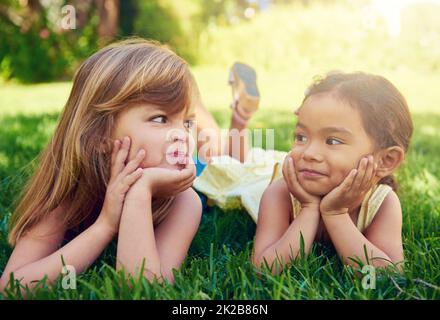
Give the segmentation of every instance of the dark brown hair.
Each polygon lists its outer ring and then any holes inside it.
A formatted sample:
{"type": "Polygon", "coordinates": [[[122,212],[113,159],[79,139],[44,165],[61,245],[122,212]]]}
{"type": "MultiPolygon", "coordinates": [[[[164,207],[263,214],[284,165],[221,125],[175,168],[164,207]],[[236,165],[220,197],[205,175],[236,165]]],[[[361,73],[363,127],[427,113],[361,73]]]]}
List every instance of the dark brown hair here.
{"type": "MultiPolygon", "coordinates": [[[[389,81],[381,76],[359,72],[352,73],[332,72],[327,75],[323,78],[316,78],[313,84],[306,90],[303,102],[312,95],[329,92],[335,93],[337,97],[348,103],[352,107],[359,111],[365,131],[374,140],[376,150],[383,149],[394,146],[398,146],[402,147],[406,154],[408,150],[410,141],[413,131],[413,124],[406,100],[394,85],[389,81]]],[[[381,179],[379,183],[390,185],[396,192],[398,187],[397,182],[392,174],[381,179]]]]}

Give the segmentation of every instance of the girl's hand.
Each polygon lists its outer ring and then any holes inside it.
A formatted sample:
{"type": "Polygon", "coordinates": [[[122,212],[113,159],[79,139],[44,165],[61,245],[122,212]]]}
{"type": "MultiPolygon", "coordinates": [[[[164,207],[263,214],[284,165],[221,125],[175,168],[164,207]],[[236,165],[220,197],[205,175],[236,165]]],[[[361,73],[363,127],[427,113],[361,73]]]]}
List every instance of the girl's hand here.
{"type": "Polygon", "coordinates": [[[142,195],[145,192],[149,192],[152,197],[161,198],[174,196],[181,192],[182,192],[191,187],[196,176],[196,170],[195,165],[191,163],[187,163],[184,168],[180,170],[176,169],[156,168],[158,167],[147,168],[143,169],[143,173],[142,178],[132,187],[133,191],[130,190],[130,193],[136,194],[139,189],[142,195]]]}
{"type": "Polygon", "coordinates": [[[369,155],[369,156],[362,158],[358,165],[358,169],[352,169],[342,183],[326,195],[322,200],[320,206],[321,215],[334,215],[347,213],[351,210],[358,207],[362,202],[365,195],[372,186],[377,183],[376,172],[377,166],[374,162],[373,156],[369,155]]]}
{"type": "Polygon", "coordinates": [[[103,223],[110,229],[113,234],[117,234],[119,229],[119,223],[126,194],[130,188],[138,179],[142,177],[142,170],[139,166],[146,155],[144,150],[140,150],[134,159],[126,164],[125,163],[129,153],[130,145],[130,137],[124,137],[123,141],[116,140],[114,143],[111,160],[111,176],[107,188],[103,207],[98,220],[103,223]]]}
{"type": "Polygon", "coordinates": [[[292,157],[290,151],[285,159],[282,170],[283,174],[285,180],[290,193],[301,203],[301,207],[319,207],[321,199],[321,197],[309,194],[303,189],[298,180],[295,170],[294,161],[292,157]]]}

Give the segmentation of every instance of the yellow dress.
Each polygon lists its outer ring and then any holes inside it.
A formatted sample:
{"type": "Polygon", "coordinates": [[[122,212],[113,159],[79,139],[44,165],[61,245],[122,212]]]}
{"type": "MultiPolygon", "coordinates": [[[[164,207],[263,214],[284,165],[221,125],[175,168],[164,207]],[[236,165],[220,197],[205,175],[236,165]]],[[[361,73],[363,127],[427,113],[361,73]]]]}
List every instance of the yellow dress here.
{"type": "MultiPolygon", "coordinates": [[[[208,204],[215,204],[225,211],[232,209],[245,209],[256,224],[258,219],[258,212],[260,201],[265,190],[272,182],[282,177],[282,164],[287,153],[278,151],[267,151],[257,148],[250,150],[244,163],[241,163],[237,160],[227,156],[213,158],[213,162],[206,166],[200,176],[196,178],[193,187],[208,197],[208,204]]],[[[386,196],[392,189],[389,185],[378,184],[368,191],[363,200],[359,213],[357,221],[357,228],[362,232],[369,226],[386,196]]],[[[301,207],[299,202],[291,195],[292,207],[292,218],[294,218],[299,214],[301,207]]]]}
{"type": "Polygon", "coordinates": [[[214,204],[226,211],[233,209],[245,209],[256,223],[257,222],[259,205],[263,193],[271,181],[274,170],[274,165],[282,163],[287,153],[273,150],[268,151],[258,148],[254,148],[248,151],[245,163],[241,163],[237,160],[228,156],[213,157],[212,162],[205,167],[200,176],[195,179],[193,187],[204,194],[208,197],[208,204],[214,204]]]}

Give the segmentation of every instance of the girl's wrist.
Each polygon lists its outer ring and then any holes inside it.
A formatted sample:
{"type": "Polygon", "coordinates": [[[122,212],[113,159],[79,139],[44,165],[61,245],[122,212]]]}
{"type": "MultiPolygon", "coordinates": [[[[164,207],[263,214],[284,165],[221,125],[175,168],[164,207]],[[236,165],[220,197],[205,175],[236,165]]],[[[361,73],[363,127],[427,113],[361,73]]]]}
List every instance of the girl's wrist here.
{"type": "Polygon", "coordinates": [[[117,235],[118,231],[117,229],[113,227],[101,217],[98,217],[98,218],[91,226],[95,232],[99,234],[109,238],[111,240],[117,235]]]}
{"type": "Polygon", "coordinates": [[[144,194],[147,193],[152,194],[152,184],[149,179],[147,170],[144,169],[143,176],[136,182],[131,186],[126,195],[126,199],[134,196],[135,197],[142,195],[146,195],[144,194]]]}
{"type": "Polygon", "coordinates": [[[301,203],[301,208],[306,208],[317,209],[319,212],[320,206],[320,202],[303,202],[305,203],[301,203]]]}
{"type": "Polygon", "coordinates": [[[339,208],[341,209],[324,210],[320,210],[321,214],[324,218],[325,215],[326,217],[331,216],[338,216],[346,214],[348,214],[348,208],[339,208]]]}
{"type": "Polygon", "coordinates": [[[150,199],[151,201],[152,193],[152,189],[150,184],[149,183],[145,183],[140,186],[134,186],[130,189],[126,195],[126,197],[125,201],[134,201],[132,200],[139,201],[144,201],[150,199]]]}

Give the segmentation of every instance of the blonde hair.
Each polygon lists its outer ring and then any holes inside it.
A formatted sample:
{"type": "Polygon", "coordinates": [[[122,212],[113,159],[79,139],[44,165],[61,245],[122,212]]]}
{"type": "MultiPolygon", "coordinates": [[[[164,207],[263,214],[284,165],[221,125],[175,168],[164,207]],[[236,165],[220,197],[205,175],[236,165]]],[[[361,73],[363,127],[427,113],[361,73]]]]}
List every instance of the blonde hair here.
{"type": "MultiPolygon", "coordinates": [[[[19,238],[56,208],[65,203],[70,204],[63,212],[62,220],[67,229],[75,227],[91,214],[100,212],[103,203],[110,174],[110,159],[112,144],[111,137],[116,115],[122,110],[133,105],[143,103],[153,104],[170,113],[186,110],[192,106],[191,99],[193,88],[193,79],[187,63],[173,52],[156,42],[135,38],[112,44],[100,50],[83,62],[74,76],[73,85],[69,98],[60,116],[59,123],[51,140],[40,155],[38,165],[33,175],[23,190],[10,221],[9,243],[14,246],[19,238]]],[[[168,207],[162,204],[154,207],[168,207]]]]}

